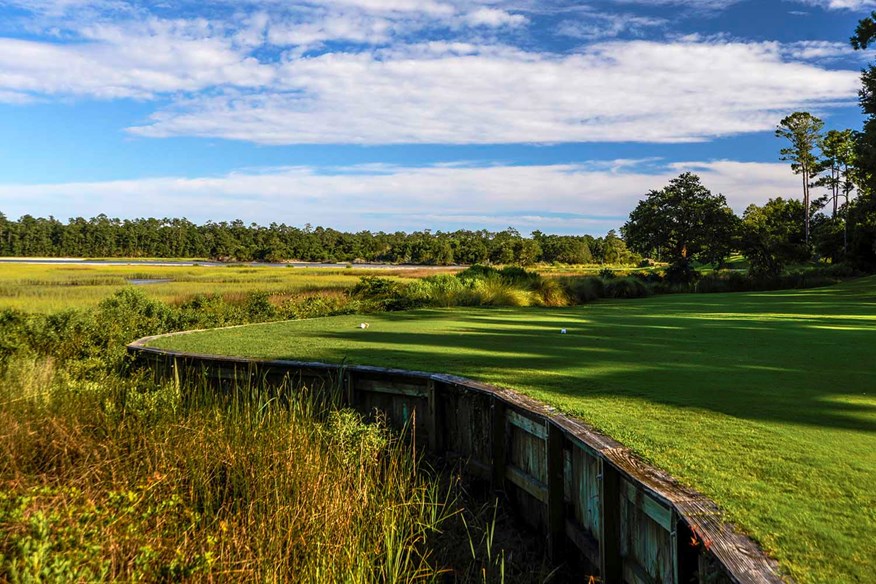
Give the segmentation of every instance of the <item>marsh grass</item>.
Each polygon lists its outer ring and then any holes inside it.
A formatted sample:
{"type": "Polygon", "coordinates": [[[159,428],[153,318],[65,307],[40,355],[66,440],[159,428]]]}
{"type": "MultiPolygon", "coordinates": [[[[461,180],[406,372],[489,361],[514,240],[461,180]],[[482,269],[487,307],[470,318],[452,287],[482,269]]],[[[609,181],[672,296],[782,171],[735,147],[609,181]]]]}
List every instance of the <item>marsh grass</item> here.
{"type": "MultiPolygon", "coordinates": [[[[352,287],[361,277],[374,271],[350,269],[294,269],[268,266],[255,268],[227,266],[216,267],[198,266],[190,267],[168,266],[87,266],[8,264],[0,264],[0,308],[13,308],[34,312],[49,313],[67,309],[92,307],[121,289],[135,287],[129,280],[156,280],[160,282],[138,287],[150,297],[174,305],[182,304],[202,295],[226,296],[230,299],[245,297],[248,293],[259,292],[286,298],[304,293],[315,294],[327,291],[342,292],[352,287]]],[[[401,270],[381,272],[386,277],[408,281],[416,276],[401,270]]]]}
{"type": "Polygon", "coordinates": [[[3,373],[0,404],[0,580],[14,582],[53,581],[174,581],[188,578],[219,581],[406,582],[434,580],[443,570],[433,562],[428,543],[454,509],[450,493],[420,469],[408,446],[380,424],[365,424],[357,413],[321,408],[305,394],[283,391],[270,398],[253,387],[219,397],[205,388],[158,385],[118,378],[72,383],[48,360],[21,360],[9,365],[3,373]]]}

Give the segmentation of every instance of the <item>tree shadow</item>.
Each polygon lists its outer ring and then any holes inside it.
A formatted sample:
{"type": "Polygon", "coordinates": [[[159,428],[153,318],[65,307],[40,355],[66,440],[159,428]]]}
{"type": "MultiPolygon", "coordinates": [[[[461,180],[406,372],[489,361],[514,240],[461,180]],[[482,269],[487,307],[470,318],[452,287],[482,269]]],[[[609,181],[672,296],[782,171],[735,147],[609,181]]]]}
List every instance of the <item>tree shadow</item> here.
{"type": "Polygon", "coordinates": [[[847,289],[837,288],[787,292],[725,295],[721,298],[692,296],[609,303],[565,309],[479,309],[422,311],[382,315],[364,335],[359,331],[318,332],[313,335],[334,340],[333,347],[320,352],[329,360],[456,374],[511,387],[536,391],[548,401],[579,400],[608,396],[632,397],[666,405],[713,411],[738,418],[771,421],[876,433],[876,358],[876,305],[872,286],[847,289]]]}

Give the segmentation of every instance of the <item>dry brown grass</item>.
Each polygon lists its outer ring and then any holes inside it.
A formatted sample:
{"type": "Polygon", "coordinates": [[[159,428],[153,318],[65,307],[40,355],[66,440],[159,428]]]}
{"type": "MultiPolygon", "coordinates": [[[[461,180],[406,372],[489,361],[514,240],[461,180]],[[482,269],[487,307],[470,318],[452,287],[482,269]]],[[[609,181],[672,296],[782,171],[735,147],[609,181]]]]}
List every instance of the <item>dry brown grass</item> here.
{"type": "Polygon", "coordinates": [[[0,581],[113,581],[194,579],[208,581],[416,581],[433,579],[440,570],[431,566],[428,542],[447,509],[438,489],[419,473],[408,450],[379,426],[365,425],[355,413],[343,412],[318,414],[305,402],[293,402],[290,408],[259,399],[214,400],[205,393],[199,403],[183,400],[177,388],[166,386],[145,391],[127,381],[108,389],[105,382],[69,384],[48,364],[20,362],[5,374],[0,411],[0,581]]]}

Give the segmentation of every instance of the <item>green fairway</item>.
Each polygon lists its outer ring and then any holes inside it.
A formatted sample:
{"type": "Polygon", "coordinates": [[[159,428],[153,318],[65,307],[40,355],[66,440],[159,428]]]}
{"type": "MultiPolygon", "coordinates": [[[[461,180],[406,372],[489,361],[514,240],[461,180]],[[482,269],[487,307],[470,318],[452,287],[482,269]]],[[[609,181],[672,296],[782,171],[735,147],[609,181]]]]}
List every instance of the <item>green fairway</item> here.
{"type": "Polygon", "coordinates": [[[828,288],[762,293],[658,296],[642,300],[602,302],[569,309],[447,309],[286,322],[170,337],[154,342],[157,346],[205,353],[369,364],[458,374],[517,389],[582,418],[720,503],[730,519],[748,531],[798,582],[874,582],[876,571],[876,277],[828,288]],[[356,327],[362,320],[371,325],[365,330],[356,327]]]}

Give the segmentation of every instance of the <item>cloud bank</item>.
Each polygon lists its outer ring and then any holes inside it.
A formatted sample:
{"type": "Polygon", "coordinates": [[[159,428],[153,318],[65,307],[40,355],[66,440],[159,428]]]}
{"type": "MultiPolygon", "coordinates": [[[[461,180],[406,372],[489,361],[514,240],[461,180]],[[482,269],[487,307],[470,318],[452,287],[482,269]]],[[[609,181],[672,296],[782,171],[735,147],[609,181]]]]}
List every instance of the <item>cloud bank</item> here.
{"type": "MultiPolygon", "coordinates": [[[[61,99],[99,100],[132,99],[153,104],[153,114],[127,130],[133,135],[154,138],[185,136],[231,139],[266,144],[392,144],[415,143],[466,144],[594,142],[689,142],[771,129],[782,115],[799,108],[821,112],[855,103],[859,71],[834,67],[831,62],[849,52],[837,43],[819,42],[800,43],[752,42],[722,38],[605,39],[663,26],[661,19],[618,13],[597,14],[587,3],[578,7],[577,19],[561,18],[551,32],[557,37],[580,39],[583,45],[559,53],[525,40],[529,23],[538,16],[530,3],[369,0],[217,3],[209,17],[189,15],[186,1],[174,16],[121,1],[64,0],[27,3],[36,38],[0,38],[0,101],[15,103],[61,99]]],[[[848,8],[865,4],[834,0],[824,7],[848,8]]],[[[717,9],[728,2],[714,1],[707,5],[717,9]]]]}
{"type": "Polygon", "coordinates": [[[722,161],[675,163],[654,167],[655,161],[614,161],[574,165],[509,166],[470,167],[465,165],[404,167],[373,165],[327,169],[288,167],[261,173],[232,173],[224,176],[196,178],[160,178],[82,183],[26,185],[0,185],[0,205],[11,218],[42,208],[56,209],[57,217],[106,215],[127,218],[155,215],[155,209],[174,209],[174,214],[196,221],[240,219],[262,223],[283,222],[291,225],[318,224],[344,229],[407,230],[430,228],[477,228],[502,229],[511,225],[525,232],[535,229],[560,233],[603,233],[621,226],[634,206],[649,190],[661,188],[672,178],[689,169],[698,173],[711,191],[723,193],[738,213],[751,203],[761,203],[774,196],[798,196],[798,181],[785,164],[749,163],[722,161]]]}

